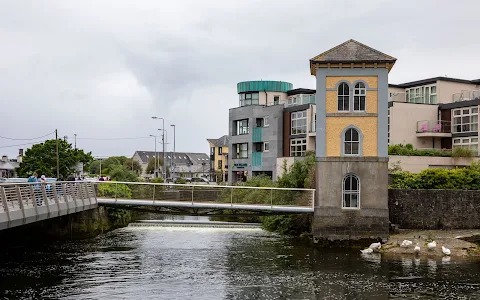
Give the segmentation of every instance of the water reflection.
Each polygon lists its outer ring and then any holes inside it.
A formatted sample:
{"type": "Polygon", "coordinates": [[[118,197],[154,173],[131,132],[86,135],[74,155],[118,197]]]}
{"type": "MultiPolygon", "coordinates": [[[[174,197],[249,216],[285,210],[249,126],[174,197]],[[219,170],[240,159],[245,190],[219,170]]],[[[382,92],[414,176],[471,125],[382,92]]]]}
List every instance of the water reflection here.
{"type": "Polygon", "coordinates": [[[133,227],[118,230],[88,241],[61,243],[34,248],[11,249],[7,248],[0,250],[0,298],[11,299],[53,298],[74,299],[325,299],[368,299],[411,298],[415,299],[458,298],[473,299],[480,298],[480,264],[476,262],[461,261],[446,257],[437,259],[429,258],[406,257],[395,260],[387,260],[377,253],[362,255],[358,252],[333,249],[321,250],[312,248],[303,242],[254,229],[133,227]]]}

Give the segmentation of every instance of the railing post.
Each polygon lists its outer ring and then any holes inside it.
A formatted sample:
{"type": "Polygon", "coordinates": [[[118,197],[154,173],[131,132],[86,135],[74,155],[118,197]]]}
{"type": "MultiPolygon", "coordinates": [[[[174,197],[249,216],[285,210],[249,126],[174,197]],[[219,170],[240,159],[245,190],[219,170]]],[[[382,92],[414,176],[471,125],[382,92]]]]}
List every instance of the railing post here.
{"type": "Polygon", "coordinates": [[[7,203],[6,193],[5,192],[4,187],[0,187],[0,196],[2,203],[4,207],[4,210],[7,216],[9,227],[10,227],[11,220],[10,215],[9,209],[7,203]]]}
{"type": "Polygon", "coordinates": [[[54,182],[51,186],[53,194],[54,194],[54,198],[57,205],[58,211],[59,216],[60,214],[60,207],[59,203],[58,196],[56,188],[56,184],[54,182]]]}
{"type": "Polygon", "coordinates": [[[51,216],[51,214],[49,206],[48,199],[46,192],[45,186],[44,184],[40,184],[42,195],[42,197],[45,199],[42,199],[44,203],[45,204],[47,209],[49,219],[51,216]]]}
{"type": "Polygon", "coordinates": [[[25,216],[25,213],[23,201],[20,188],[20,185],[16,185],[16,191],[19,204],[20,209],[22,210],[23,219],[23,223],[24,225],[26,220],[25,216]]]}
{"type": "Polygon", "coordinates": [[[271,201],[271,208],[273,208],[273,189],[269,190],[271,191],[270,195],[271,201]]]}
{"type": "Polygon", "coordinates": [[[315,206],[315,191],[316,193],[315,189],[313,192],[312,190],[312,207],[314,210],[315,206]]]}
{"type": "Polygon", "coordinates": [[[34,190],[33,184],[30,184],[29,186],[30,192],[32,203],[33,207],[34,205],[36,216],[36,220],[38,220],[38,209],[37,205],[36,198],[34,190]]]}
{"type": "Polygon", "coordinates": [[[191,201],[193,207],[194,197],[194,185],[192,185],[192,188],[191,201]]]}
{"type": "Polygon", "coordinates": [[[61,183],[63,196],[65,202],[67,207],[67,211],[69,214],[70,207],[68,199],[67,190],[67,184],[65,183],[61,183]]]}
{"type": "Polygon", "coordinates": [[[153,193],[152,198],[154,204],[155,202],[155,192],[156,186],[154,183],[153,188],[153,193]]]}
{"type": "MultiPolygon", "coordinates": [[[[85,198],[89,199],[88,200],[89,207],[90,207],[92,203],[91,204],[91,200],[88,192],[87,184],[86,182],[82,182],[81,181],[80,186],[83,191],[85,198]]],[[[84,209],[85,207],[85,201],[84,203],[84,209]]]]}
{"type": "Polygon", "coordinates": [[[117,195],[118,187],[118,183],[115,183],[115,202],[117,202],[117,195]]]}
{"type": "Polygon", "coordinates": [[[233,187],[231,187],[231,206],[233,206],[233,187]]]}

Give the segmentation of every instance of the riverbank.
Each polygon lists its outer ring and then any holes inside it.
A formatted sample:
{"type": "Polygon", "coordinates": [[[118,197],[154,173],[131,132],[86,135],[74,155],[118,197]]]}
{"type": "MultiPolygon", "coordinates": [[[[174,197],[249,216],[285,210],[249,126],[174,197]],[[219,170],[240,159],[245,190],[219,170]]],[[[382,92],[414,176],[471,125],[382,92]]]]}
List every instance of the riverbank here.
{"type": "Polygon", "coordinates": [[[430,230],[426,231],[412,230],[401,230],[401,232],[397,234],[391,235],[386,243],[382,244],[381,253],[387,255],[407,255],[428,256],[432,257],[445,256],[442,252],[442,246],[443,246],[451,250],[450,256],[455,257],[480,257],[480,246],[471,241],[480,241],[480,229],[475,230],[430,230]],[[426,244],[431,241],[436,241],[437,245],[435,249],[429,250],[426,244]],[[403,240],[408,240],[413,242],[411,246],[406,248],[400,246],[403,240]],[[413,248],[418,244],[420,248],[420,252],[416,253],[413,248]]]}

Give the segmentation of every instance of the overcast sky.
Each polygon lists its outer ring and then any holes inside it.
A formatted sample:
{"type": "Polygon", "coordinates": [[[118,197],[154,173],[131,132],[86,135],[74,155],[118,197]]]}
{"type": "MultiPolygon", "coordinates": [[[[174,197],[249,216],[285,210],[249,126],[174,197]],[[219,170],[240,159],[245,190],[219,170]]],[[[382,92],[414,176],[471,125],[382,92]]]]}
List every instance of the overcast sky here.
{"type": "MultiPolygon", "coordinates": [[[[242,1],[181,0],[171,1],[136,1],[0,0],[0,98],[2,121],[0,136],[14,138],[30,138],[42,136],[58,129],[60,136],[68,136],[69,142],[77,134],[77,146],[97,156],[132,155],[135,150],[154,150],[154,138],[129,140],[91,140],[86,138],[110,138],[143,137],[160,133],[161,121],[151,120],[151,116],[163,117],[168,134],[168,151],[173,150],[173,132],[169,124],[176,124],[176,151],[208,152],[207,138],[217,138],[228,133],[228,109],[237,106],[236,82],[250,80],[278,80],[292,82],[295,88],[315,88],[315,82],[309,71],[309,59],[326,50],[352,38],[397,58],[397,62],[390,74],[389,83],[400,83],[438,76],[472,79],[480,78],[479,0],[347,1],[336,0],[286,1],[282,0],[242,1]]],[[[15,156],[19,149],[29,146],[4,147],[31,141],[0,139],[0,154],[15,156]]]]}

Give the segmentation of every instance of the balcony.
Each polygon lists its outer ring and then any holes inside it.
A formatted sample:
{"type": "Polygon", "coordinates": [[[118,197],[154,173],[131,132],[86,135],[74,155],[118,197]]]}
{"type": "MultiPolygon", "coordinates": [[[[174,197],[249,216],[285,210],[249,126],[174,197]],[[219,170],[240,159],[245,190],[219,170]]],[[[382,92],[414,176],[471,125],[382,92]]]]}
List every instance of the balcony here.
{"type": "Polygon", "coordinates": [[[420,104],[437,104],[437,95],[435,94],[416,94],[400,92],[398,93],[390,93],[389,98],[389,102],[404,102],[420,104]]]}
{"type": "Polygon", "coordinates": [[[252,152],[252,166],[255,167],[262,166],[262,152],[252,152]]]}
{"type": "Polygon", "coordinates": [[[417,121],[416,137],[452,137],[451,130],[451,121],[425,120],[423,121],[417,121]]]}
{"type": "Polygon", "coordinates": [[[452,97],[453,102],[457,102],[473,100],[480,99],[480,90],[472,90],[468,91],[461,91],[463,92],[453,94],[452,97]]]}
{"type": "Polygon", "coordinates": [[[263,127],[254,127],[253,129],[252,142],[255,143],[262,142],[263,140],[263,127]]]}
{"type": "Polygon", "coordinates": [[[316,136],[316,121],[312,121],[314,122],[311,122],[309,130],[309,134],[307,135],[312,136],[316,136]]]}

